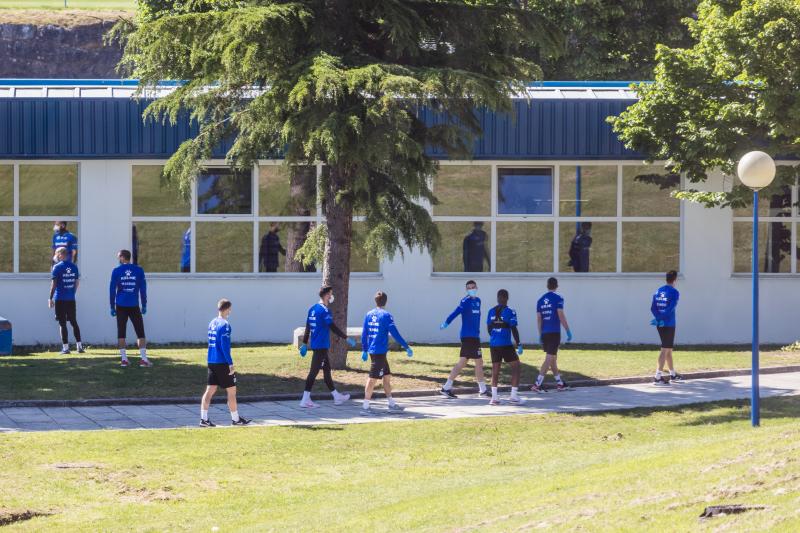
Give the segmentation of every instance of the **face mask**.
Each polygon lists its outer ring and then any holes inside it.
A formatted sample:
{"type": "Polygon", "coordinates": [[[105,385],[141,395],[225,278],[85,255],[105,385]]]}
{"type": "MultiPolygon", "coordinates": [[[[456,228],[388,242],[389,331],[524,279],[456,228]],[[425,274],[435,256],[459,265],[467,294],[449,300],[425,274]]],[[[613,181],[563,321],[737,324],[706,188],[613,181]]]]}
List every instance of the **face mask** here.
{"type": "Polygon", "coordinates": [[[469,289],[468,291],[467,289],[467,293],[470,297],[474,297],[476,296],[478,292],[477,289],[469,289]]]}
{"type": "Polygon", "coordinates": [[[334,295],[331,295],[330,298],[329,303],[333,303],[335,299],[334,295]]]}
{"type": "Polygon", "coordinates": [[[54,225],[53,228],[54,233],[59,233],[60,231],[60,226],[56,225],[54,225]]]}

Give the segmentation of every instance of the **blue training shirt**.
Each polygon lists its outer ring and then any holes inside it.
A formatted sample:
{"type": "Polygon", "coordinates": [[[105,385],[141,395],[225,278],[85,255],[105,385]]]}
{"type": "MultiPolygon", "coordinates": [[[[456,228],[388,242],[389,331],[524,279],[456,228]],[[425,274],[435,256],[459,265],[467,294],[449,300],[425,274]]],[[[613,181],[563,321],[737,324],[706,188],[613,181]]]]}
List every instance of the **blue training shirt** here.
{"type": "Polygon", "coordinates": [[[184,270],[190,268],[191,260],[191,228],[184,233],[182,241],[182,247],[181,266],[184,270]]]}
{"type": "Polygon", "coordinates": [[[77,282],[80,277],[78,269],[74,263],[65,260],[58,263],[52,268],[51,277],[56,283],[53,299],[59,301],[74,301],[77,286],[77,282]]]}
{"type": "Polygon", "coordinates": [[[367,313],[364,320],[362,332],[362,347],[370,354],[385,354],[388,352],[389,334],[404,348],[408,348],[408,344],[402,337],[396,327],[392,315],[382,308],[375,308],[367,313]]]}
{"type": "Polygon", "coordinates": [[[651,312],[656,320],[664,320],[664,327],[676,327],[676,313],[675,313],[679,298],[679,291],[672,286],[668,284],[659,288],[652,297],[651,312]]]}
{"type": "Polygon", "coordinates": [[[456,317],[461,316],[461,323],[460,338],[480,338],[480,325],[481,303],[480,298],[467,296],[462,299],[457,307],[447,318],[445,322],[449,325],[456,317]]]}
{"type": "Polygon", "coordinates": [[[72,252],[77,251],[78,247],[77,239],[74,234],[70,233],[68,230],[62,233],[60,232],[54,233],[52,241],[52,248],[54,251],[58,248],[63,247],[67,249],[66,261],[72,261],[74,253],[72,252]]]}
{"type": "Polygon", "coordinates": [[[326,306],[321,303],[317,303],[309,309],[306,324],[310,329],[309,347],[313,350],[330,348],[330,327],[333,322],[332,315],[326,306]]]}
{"type": "Polygon", "coordinates": [[[216,316],[210,323],[208,329],[208,364],[224,364],[233,365],[231,354],[231,327],[227,320],[216,316]]]}
{"type": "Polygon", "coordinates": [[[557,310],[564,308],[564,299],[555,292],[549,291],[540,298],[537,303],[537,313],[540,313],[542,318],[542,327],[541,334],[548,333],[560,333],[561,329],[561,322],[557,310]]]}
{"type": "Polygon", "coordinates": [[[498,317],[497,308],[501,306],[496,306],[490,310],[487,316],[487,323],[490,327],[490,347],[513,346],[511,328],[518,326],[517,314],[515,310],[507,306],[503,306],[498,317]]]}
{"type": "Polygon", "coordinates": [[[137,265],[127,263],[118,265],[112,272],[109,290],[110,304],[112,308],[116,306],[127,307],[138,307],[141,298],[141,305],[147,306],[147,287],[145,274],[143,269],[137,265]]]}

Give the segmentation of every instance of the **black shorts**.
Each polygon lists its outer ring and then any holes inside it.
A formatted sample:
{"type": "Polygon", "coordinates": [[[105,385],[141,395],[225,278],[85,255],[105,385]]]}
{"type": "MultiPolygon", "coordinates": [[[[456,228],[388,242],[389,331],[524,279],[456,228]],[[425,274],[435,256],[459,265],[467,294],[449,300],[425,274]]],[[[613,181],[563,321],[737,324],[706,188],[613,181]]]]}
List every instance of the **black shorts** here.
{"type": "Polygon", "coordinates": [[[661,342],[661,348],[667,348],[672,349],[674,346],[674,341],[676,328],[673,326],[671,327],[657,327],[661,342]]]}
{"type": "Polygon", "coordinates": [[[519,361],[519,358],[513,346],[500,346],[496,347],[490,347],[490,350],[492,363],[498,363],[503,362],[509,363],[519,361]]]}
{"type": "Polygon", "coordinates": [[[65,321],[69,322],[76,321],[76,300],[56,300],[54,304],[55,314],[55,320],[60,322],[65,321]]]}
{"type": "Polygon", "coordinates": [[[132,307],[116,306],[117,336],[118,339],[124,339],[126,335],[127,322],[129,318],[136,334],[137,339],[145,338],[144,324],[142,314],[140,308],[137,306],[132,307]]]}
{"type": "Polygon", "coordinates": [[[560,332],[556,333],[545,333],[541,335],[543,347],[545,353],[551,355],[557,355],[560,344],[561,338],[560,332]]]}
{"type": "Polygon", "coordinates": [[[210,363],[208,366],[208,375],[207,384],[217,386],[223,389],[234,387],[236,387],[237,383],[236,374],[230,375],[230,368],[228,364],[222,363],[210,363]]]}
{"type": "Polygon", "coordinates": [[[482,353],[480,343],[480,339],[476,337],[462,337],[461,342],[460,357],[470,359],[482,358],[482,353]]]}
{"type": "Polygon", "coordinates": [[[370,354],[371,364],[369,375],[370,378],[379,379],[391,373],[386,354],[370,354]]]}

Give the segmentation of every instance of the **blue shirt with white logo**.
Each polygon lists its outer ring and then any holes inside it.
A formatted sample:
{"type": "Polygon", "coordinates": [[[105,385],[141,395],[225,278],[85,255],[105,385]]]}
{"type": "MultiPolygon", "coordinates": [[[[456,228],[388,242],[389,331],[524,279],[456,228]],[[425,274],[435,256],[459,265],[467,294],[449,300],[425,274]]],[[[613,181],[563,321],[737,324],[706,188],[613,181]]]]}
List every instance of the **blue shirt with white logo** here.
{"type": "Polygon", "coordinates": [[[542,318],[542,329],[540,333],[560,333],[561,329],[561,322],[557,310],[564,308],[564,300],[561,296],[551,291],[544,294],[537,302],[537,313],[540,313],[542,318]]]}
{"type": "Polygon", "coordinates": [[[445,322],[449,325],[456,317],[461,316],[461,323],[460,338],[480,338],[480,326],[481,304],[480,298],[467,296],[462,299],[457,307],[447,318],[445,322]]]}
{"type": "Polygon", "coordinates": [[[138,307],[140,299],[143,306],[147,305],[147,287],[145,274],[143,269],[137,265],[128,263],[117,266],[112,272],[109,290],[110,302],[112,309],[115,305],[123,307],[138,307]]]}
{"type": "Polygon", "coordinates": [[[333,322],[332,315],[326,306],[321,303],[317,303],[309,309],[306,324],[309,328],[310,332],[310,336],[309,347],[313,350],[330,348],[330,327],[333,322]]]}
{"type": "Polygon", "coordinates": [[[402,337],[397,329],[391,314],[382,308],[375,308],[366,314],[364,321],[362,332],[362,345],[364,350],[371,354],[385,354],[388,352],[389,334],[403,347],[407,349],[408,345],[402,337]]]}
{"type": "Polygon", "coordinates": [[[80,276],[77,266],[73,263],[69,261],[61,261],[54,266],[51,272],[52,278],[56,283],[53,299],[60,301],[74,301],[77,286],[77,282],[80,276]]]}
{"type": "Polygon", "coordinates": [[[675,313],[679,298],[679,291],[672,286],[668,284],[659,288],[653,296],[651,306],[651,312],[656,320],[663,321],[665,327],[676,327],[676,313],[675,313]]]}
{"type": "Polygon", "coordinates": [[[518,326],[517,314],[515,310],[504,305],[498,314],[497,309],[501,306],[496,306],[489,311],[487,318],[487,324],[489,325],[490,337],[490,347],[513,346],[511,328],[518,326]]]}
{"type": "Polygon", "coordinates": [[[233,365],[231,354],[231,327],[227,320],[216,316],[210,323],[208,329],[208,364],[224,364],[233,365]]]}
{"type": "Polygon", "coordinates": [[[63,247],[67,250],[66,261],[72,261],[74,251],[77,251],[78,247],[77,239],[73,234],[68,231],[54,233],[52,241],[52,248],[54,251],[58,248],[63,247]]]}
{"type": "Polygon", "coordinates": [[[191,259],[191,228],[184,233],[183,238],[182,245],[181,268],[186,269],[190,268],[191,259]]]}

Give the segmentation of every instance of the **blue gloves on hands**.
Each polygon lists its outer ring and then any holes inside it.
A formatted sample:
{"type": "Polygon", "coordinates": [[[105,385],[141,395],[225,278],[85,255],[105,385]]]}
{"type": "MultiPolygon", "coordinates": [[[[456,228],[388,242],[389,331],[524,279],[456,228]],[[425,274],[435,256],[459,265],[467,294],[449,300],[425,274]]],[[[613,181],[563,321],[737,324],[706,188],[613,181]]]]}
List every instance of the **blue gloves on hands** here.
{"type": "Polygon", "coordinates": [[[307,354],[308,347],[307,346],[304,342],[299,348],[299,353],[301,357],[305,357],[307,354]]]}
{"type": "Polygon", "coordinates": [[[665,323],[663,320],[661,320],[653,319],[652,321],[651,319],[650,325],[658,327],[664,327],[665,323]]]}
{"type": "Polygon", "coordinates": [[[406,350],[407,355],[409,358],[413,357],[413,351],[411,347],[409,345],[406,350]]]}
{"type": "Polygon", "coordinates": [[[521,356],[523,353],[523,346],[520,344],[519,344],[516,351],[518,356],[521,356]]]}
{"type": "Polygon", "coordinates": [[[354,348],[356,345],[356,341],[353,339],[348,337],[346,341],[348,345],[350,348],[354,348]]]}
{"type": "Polygon", "coordinates": [[[367,351],[363,351],[361,357],[362,361],[366,362],[368,359],[368,355],[367,351]]]}
{"type": "Polygon", "coordinates": [[[112,317],[116,317],[117,314],[115,308],[111,308],[110,313],[112,317]]]}
{"type": "Polygon", "coordinates": [[[145,315],[147,312],[147,306],[145,305],[143,305],[141,309],[142,314],[145,315]]]}
{"type": "Polygon", "coordinates": [[[572,341],[573,337],[571,332],[569,329],[566,331],[567,337],[567,342],[568,342],[572,341]]]}
{"type": "Polygon", "coordinates": [[[658,326],[660,327],[664,327],[665,325],[665,321],[661,320],[658,322],[658,326]]]}
{"type": "Polygon", "coordinates": [[[449,324],[447,322],[443,322],[439,327],[440,330],[443,330],[447,328],[449,324]]]}

